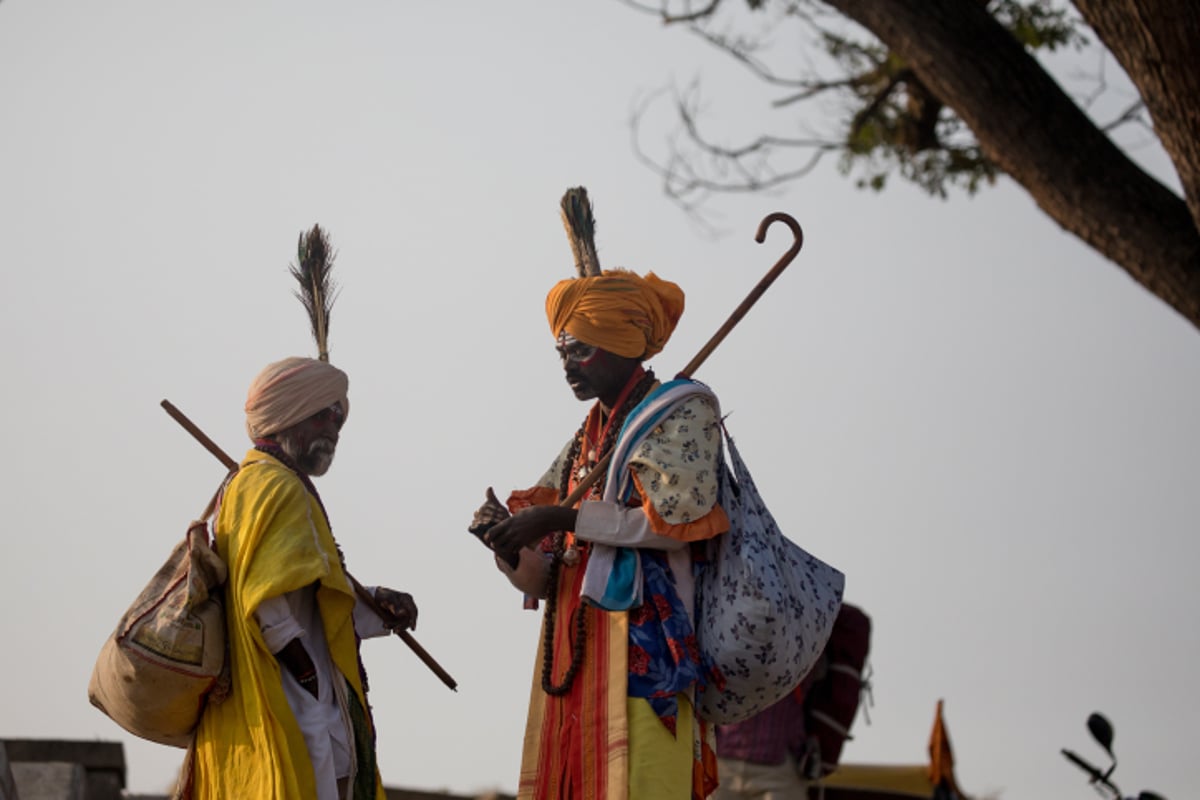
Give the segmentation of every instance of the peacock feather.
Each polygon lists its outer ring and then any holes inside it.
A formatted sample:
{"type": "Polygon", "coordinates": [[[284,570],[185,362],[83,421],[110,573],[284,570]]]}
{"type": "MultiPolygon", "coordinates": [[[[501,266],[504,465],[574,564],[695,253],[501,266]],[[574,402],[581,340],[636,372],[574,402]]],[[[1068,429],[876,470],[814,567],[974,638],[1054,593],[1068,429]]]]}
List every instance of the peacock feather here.
{"type": "Polygon", "coordinates": [[[312,332],[318,348],[318,359],[329,362],[328,335],[331,309],[336,296],[336,288],[330,276],[335,255],[331,250],[327,234],[318,224],[309,231],[301,233],[298,244],[297,264],[290,265],[290,273],[297,281],[300,288],[293,293],[303,304],[309,316],[312,332]]]}
{"type": "Polygon", "coordinates": [[[592,206],[585,187],[574,187],[567,190],[562,197],[561,206],[562,217],[574,258],[579,277],[596,276],[602,274],[595,242],[595,222],[592,206]]]}

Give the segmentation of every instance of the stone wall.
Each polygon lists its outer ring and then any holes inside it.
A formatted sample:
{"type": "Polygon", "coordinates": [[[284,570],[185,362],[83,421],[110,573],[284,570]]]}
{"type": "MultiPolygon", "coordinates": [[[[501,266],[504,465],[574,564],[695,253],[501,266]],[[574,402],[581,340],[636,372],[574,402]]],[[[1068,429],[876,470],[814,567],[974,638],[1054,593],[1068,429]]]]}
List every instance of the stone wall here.
{"type": "MultiPolygon", "coordinates": [[[[0,739],[0,800],[168,800],[164,795],[125,795],[126,769],[122,743],[115,742],[53,740],[0,739]]],[[[516,800],[512,795],[489,793],[478,797],[428,792],[385,786],[388,800],[516,800]]]]}
{"type": "Polygon", "coordinates": [[[0,741],[0,800],[17,800],[16,787],[9,763],[6,749],[2,741],[0,741]]]}
{"type": "Polygon", "coordinates": [[[0,800],[122,800],[125,783],[125,763],[122,744],[118,742],[17,739],[2,739],[0,743],[4,756],[5,767],[0,767],[0,800]],[[6,771],[10,779],[7,784],[4,778],[6,771]]]}

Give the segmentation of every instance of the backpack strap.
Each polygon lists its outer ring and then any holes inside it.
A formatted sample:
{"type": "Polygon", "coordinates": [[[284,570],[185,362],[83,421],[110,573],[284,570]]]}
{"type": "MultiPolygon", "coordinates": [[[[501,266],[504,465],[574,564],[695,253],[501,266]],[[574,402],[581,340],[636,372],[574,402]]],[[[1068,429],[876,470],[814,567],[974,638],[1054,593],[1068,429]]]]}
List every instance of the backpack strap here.
{"type": "Polygon", "coordinates": [[[210,533],[207,529],[207,522],[211,516],[215,519],[214,515],[219,511],[221,501],[228,486],[239,470],[241,466],[235,466],[229,471],[215,491],[202,513],[193,523],[191,527],[204,526],[211,548],[216,549],[215,531],[210,533]]]}

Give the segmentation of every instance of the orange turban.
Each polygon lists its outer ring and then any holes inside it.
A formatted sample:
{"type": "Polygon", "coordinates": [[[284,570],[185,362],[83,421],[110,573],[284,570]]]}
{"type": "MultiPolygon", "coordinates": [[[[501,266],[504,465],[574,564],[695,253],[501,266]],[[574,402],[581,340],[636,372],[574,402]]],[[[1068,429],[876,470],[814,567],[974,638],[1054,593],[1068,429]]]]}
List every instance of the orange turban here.
{"type": "Polygon", "coordinates": [[[245,406],[247,431],[251,439],[256,439],[288,428],[338,401],[348,417],[348,376],[341,370],[325,362],[310,358],[290,357],[269,365],[261,371],[250,386],[245,406]]]}
{"type": "Polygon", "coordinates": [[[585,343],[628,358],[647,359],[660,352],[672,334],[684,308],[684,293],[677,284],[660,279],[652,272],[642,278],[629,270],[604,270],[601,275],[562,280],[551,289],[546,299],[546,311],[552,333],[556,337],[563,331],[585,343]]]}

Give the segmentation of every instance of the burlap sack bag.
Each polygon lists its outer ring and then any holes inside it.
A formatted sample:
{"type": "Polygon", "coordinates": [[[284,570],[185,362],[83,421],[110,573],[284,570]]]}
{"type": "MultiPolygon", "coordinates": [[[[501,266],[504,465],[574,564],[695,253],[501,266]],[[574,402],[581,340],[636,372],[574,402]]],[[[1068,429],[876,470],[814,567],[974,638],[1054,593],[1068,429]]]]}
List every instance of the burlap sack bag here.
{"type": "Polygon", "coordinates": [[[205,520],[191,523],[186,535],[128,610],[101,650],[94,667],[88,689],[89,701],[126,730],[143,739],[186,748],[206,703],[223,701],[230,688],[224,613],[219,592],[226,578],[226,567],[210,544],[205,520]]]}

